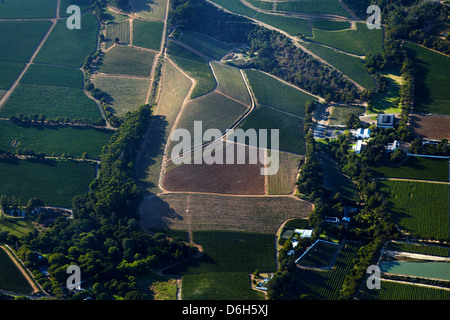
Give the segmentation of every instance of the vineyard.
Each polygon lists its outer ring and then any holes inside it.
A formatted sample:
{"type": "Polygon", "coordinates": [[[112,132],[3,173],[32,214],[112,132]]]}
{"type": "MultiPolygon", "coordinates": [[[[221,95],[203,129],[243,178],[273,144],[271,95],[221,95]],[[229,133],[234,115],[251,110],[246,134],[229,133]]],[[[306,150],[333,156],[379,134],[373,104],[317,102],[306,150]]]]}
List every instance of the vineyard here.
{"type": "Polygon", "coordinates": [[[449,186],[444,184],[403,181],[383,181],[381,184],[381,191],[389,193],[389,199],[393,207],[394,217],[398,223],[400,228],[406,232],[424,237],[448,238],[449,226],[448,204],[449,198],[449,186]]]}
{"type": "Polygon", "coordinates": [[[318,271],[314,270],[298,269],[293,273],[294,277],[286,291],[289,296],[296,299],[306,294],[310,299],[317,300],[334,300],[338,298],[344,279],[352,267],[352,262],[356,255],[360,246],[358,244],[347,242],[342,246],[335,263],[332,269],[328,271],[318,271]]]}
{"type": "Polygon", "coordinates": [[[389,242],[385,247],[386,250],[402,251],[404,252],[417,253],[421,254],[438,256],[443,257],[449,257],[450,253],[450,248],[431,245],[423,245],[411,243],[395,242],[389,242]]]}
{"type": "Polygon", "coordinates": [[[450,290],[446,289],[441,289],[436,287],[416,285],[391,281],[381,280],[381,290],[370,290],[365,287],[359,292],[357,298],[361,300],[450,300],[450,290]]]}

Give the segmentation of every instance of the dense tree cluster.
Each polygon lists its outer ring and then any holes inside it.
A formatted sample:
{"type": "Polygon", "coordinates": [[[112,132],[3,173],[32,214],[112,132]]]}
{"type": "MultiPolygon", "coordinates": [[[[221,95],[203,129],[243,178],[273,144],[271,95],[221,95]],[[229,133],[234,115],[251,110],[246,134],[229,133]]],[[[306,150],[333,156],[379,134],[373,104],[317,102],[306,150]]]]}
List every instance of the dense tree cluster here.
{"type": "Polygon", "coordinates": [[[450,52],[450,44],[449,39],[443,39],[433,32],[434,29],[449,22],[449,7],[441,3],[424,0],[344,0],[344,3],[354,11],[357,16],[363,19],[367,19],[369,15],[365,12],[370,5],[378,5],[381,10],[382,25],[383,23],[386,29],[385,36],[388,39],[403,39],[413,41],[433,49],[449,54],[450,52]]]}
{"type": "MultiPolygon", "coordinates": [[[[137,110],[126,114],[120,127],[103,150],[99,175],[90,186],[90,191],[73,199],[73,218],[59,216],[45,232],[40,233],[36,231],[23,238],[18,253],[20,257],[46,291],[59,298],[85,299],[89,297],[95,299],[140,299],[147,297],[137,289],[136,276],[165,264],[181,260],[196,252],[196,248],[186,245],[183,241],[175,239],[171,240],[160,234],[152,236],[140,230],[137,212],[138,205],[142,198],[143,190],[137,186],[132,176],[134,161],[151,118],[150,106],[144,105],[137,110]],[[73,264],[81,268],[82,285],[83,291],[77,292],[68,292],[64,286],[68,276],[67,267],[73,264]],[[44,274],[43,270],[48,271],[49,277],[44,274]]],[[[42,221],[46,218],[40,216],[38,220],[42,221]]]]}
{"type": "Polygon", "coordinates": [[[249,54],[251,59],[242,63],[240,67],[253,67],[273,74],[316,95],[323,97],[328,101],[353,102],[362,97],[356,86],[346,79],[337,71],[322,63],[305,52],[295,45],[289,38],[282,34],[262,27],[259,27],[248,34],[250,46],[249,54]]]}

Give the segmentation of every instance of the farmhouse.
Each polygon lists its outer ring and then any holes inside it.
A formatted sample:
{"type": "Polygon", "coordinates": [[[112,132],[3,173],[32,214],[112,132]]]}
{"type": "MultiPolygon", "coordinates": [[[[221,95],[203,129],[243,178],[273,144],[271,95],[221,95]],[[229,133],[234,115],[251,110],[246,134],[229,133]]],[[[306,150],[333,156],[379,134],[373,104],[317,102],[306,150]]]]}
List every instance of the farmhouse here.
{"type": "Polygon", "coordinates": [[[363,129],[365,128],[358,128],[355,133],[355,137],[358,139],[369,139],[370,137],[371,132],[369,128],[363,129]]]}
{"type": "Polygon", "coordinates": [[[360,154],[362,149],[362,140],[357,140],[357,142],[355,146],[353,146],[353,150],[355,150],[356,154],[360,154]]]}
{"type": "Polygon", "coordinates": [[[399,146],[399,142],[396,140],[392,143],[388,143],[388,146],[385,148],[390,152],[395,151],[399,146]]]}
{"type": "Polygon", "coordinates": [[[395,116],[394,115],[380,114],[379,113],[377,120],[377,126],[383,128],[393,128],[395,120],[395,116]]]}

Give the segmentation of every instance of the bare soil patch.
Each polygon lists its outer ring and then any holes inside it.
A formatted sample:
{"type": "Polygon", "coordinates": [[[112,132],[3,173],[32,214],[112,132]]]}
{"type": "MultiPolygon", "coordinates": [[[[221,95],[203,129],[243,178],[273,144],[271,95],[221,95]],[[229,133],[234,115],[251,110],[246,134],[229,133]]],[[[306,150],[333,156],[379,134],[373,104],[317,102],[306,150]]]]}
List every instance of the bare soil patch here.
{"type": "Polygon", "coordinates": [[[411,115],[409,119],[410,125],[416,135],[423,139],[440,140],[443,138],[450,140],[450,117],[445,116],[423,115],[417,115],[413,114],[415,115],[411,115]]]}
{"type": "Polygon", "coordinates": [[[201,164],[183,164],[165,172],[162,184],[164,190],[172,192],[195,192],[225,194],[238,195],[265,195],[265,176],[261,174],[261,169],[265,166],[259,162],[255,164],[250,164],[249,153],[250,150],[255,151],[255,148],[245,146],[245,164],[238,164],[237,157],[239,150],[235,148],[237,144],[231,144],[222,151],[223,164],[207,164],[203,160],[201,164]],[[227,162],[227,152],[230,148],[234,148],[234,158],[227,162]],[[234,164],[226,164],[231,162],[234,164]]]}
{"type": "Polygon", "coordinates": [[[189,193],[167,193],[149,197],[144,200],[141,210],[141,226],[145,229],[157,229],[190,230],[195,231],[216,229],[276,234],[278,229],[286,220],[294,218],[306,218],[313,209],[313,204],[290,196],[231,196],[211,194],[189,193]]]}

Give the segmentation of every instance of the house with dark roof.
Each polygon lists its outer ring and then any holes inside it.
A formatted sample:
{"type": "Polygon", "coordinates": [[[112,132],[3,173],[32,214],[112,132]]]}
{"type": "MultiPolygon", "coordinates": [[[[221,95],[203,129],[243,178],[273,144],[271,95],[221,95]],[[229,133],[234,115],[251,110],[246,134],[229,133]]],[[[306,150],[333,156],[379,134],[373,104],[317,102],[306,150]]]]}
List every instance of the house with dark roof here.
{"type": "Polygon", "coordinates": [[[377,118],[377,125],[378,127],[387,128],[393,128],[395,121],[395,116],[391,114],[379,114],[377,118]]]}

